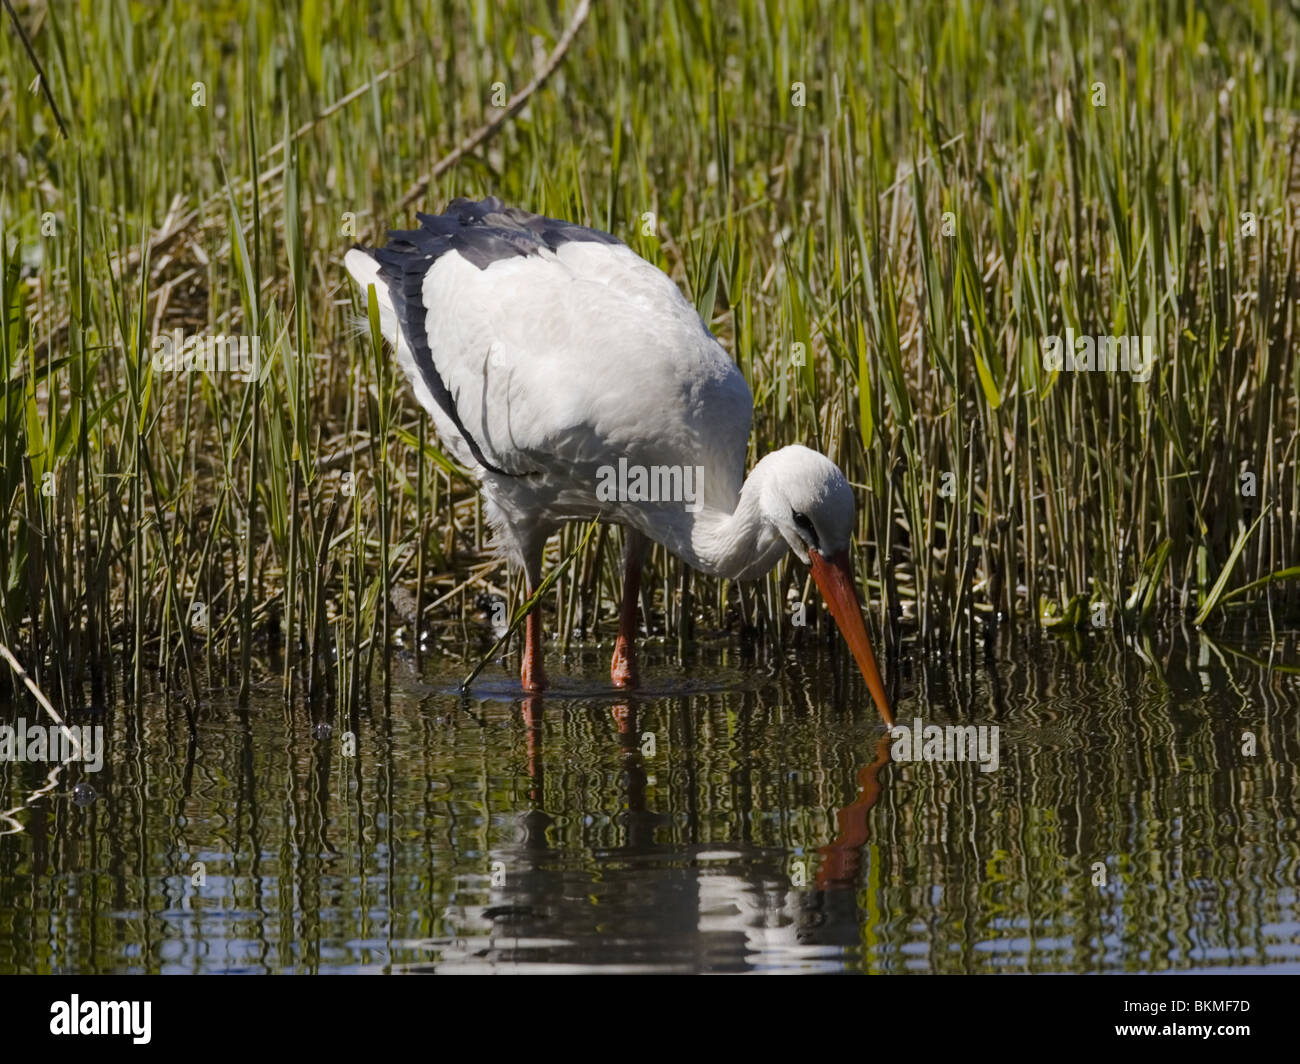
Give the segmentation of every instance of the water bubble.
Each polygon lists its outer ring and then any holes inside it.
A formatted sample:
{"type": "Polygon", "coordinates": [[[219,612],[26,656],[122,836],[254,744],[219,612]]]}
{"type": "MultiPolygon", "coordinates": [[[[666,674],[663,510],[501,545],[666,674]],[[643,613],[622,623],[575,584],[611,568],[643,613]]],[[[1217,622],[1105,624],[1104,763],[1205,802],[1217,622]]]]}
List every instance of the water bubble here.
{"type": "Polygon", "coordinates": [[[97,794],[92,786],[84,782],[78,784],[73,788],[72,797],[75,804],[82,807],[88,806],[96,800],[97,794]]]}

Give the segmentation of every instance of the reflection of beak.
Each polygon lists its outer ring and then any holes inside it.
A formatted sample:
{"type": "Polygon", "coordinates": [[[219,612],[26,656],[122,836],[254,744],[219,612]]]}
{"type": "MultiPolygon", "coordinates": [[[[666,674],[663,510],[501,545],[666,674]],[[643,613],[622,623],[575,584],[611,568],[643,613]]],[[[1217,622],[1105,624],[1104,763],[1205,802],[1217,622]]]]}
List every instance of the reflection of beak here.
{"type": "Polygon", "coordinates": [[[854,582],[851,565],[847,551],[842,551],[827,559],[815,549],[810,549],[809,554],[812,574],[861,671],[867,686],[886,724],[892,727],[894,720],[885,689],[869,640],[854,582]]]}

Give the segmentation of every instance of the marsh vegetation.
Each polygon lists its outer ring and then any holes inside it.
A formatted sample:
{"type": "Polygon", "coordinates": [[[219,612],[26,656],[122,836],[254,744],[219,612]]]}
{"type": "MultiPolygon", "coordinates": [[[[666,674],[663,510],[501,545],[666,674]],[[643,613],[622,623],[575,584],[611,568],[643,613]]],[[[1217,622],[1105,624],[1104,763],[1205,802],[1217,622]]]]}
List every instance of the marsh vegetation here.
{"type": "MultiPolygon", "coordinates": [[[[1211,625],[1238,608],[1275,626],[1297,618],[1300,556],[1297,101],[1297,21],[1282,4],[835,4],[666,0],[596,5],[535,88],[577,7],[521,2],[295,6],[108,2],[16,5],[67,133],[65,137],[13,26],[0,33],[0,359],[0,636],[59,705],[97,704],[156,685],[194,704],[215,688],[273,686],[356,704],[395,646],[472,663],[471,639],[426,636],[435,619],[479,632],[514,579],[489,549],[474,484],[443,453],[388,354],[355,319],[366,314],[339,265],[346,249],[456,195],[487,195],[609,230],[678,280],[743,370],[756,398],[752,454],[797,441],[828,452],[859,490],[859,566],[885,643],[967,650],[990,624],[1137,630],[1190,618],[1211,625]],[[1045,345],[1064,336],[1150,338],[1150,374],[1049,370],[1045,345]],[[171,336],[256,338],[257,372],[177,371],[157,358],[171,336]]],[[[706,631],[745,628],[771,649],[807,636],[791,624],[790,600],[807,598],[806,574],[791,562],[751,589],[697,578],[656,550],[645,581],[654,632],[675,647],[706,631]]],[[[600,530],[557,582],[547,627],[565,648],[610,635],[617,605],[618,530],[600,530]]],[[[550,565],[572,555],[585,529],[572,528],[553,543],[550,565]]]]}

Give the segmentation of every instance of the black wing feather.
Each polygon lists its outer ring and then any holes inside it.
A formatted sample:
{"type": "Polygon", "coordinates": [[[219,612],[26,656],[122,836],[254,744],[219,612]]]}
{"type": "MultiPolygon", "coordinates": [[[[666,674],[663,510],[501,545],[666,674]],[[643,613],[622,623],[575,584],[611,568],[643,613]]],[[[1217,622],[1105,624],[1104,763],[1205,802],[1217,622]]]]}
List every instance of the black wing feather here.
{"type": "Polygon", "coordinates": [[[537,254],[573,241],[619,244],[618,239],[607,233],[507,206],[494,196],[476,202],[461,198],[452,200],[443,215],[417,214],[420,229],[390,231],[388,244],[382,248],[360,248],[378,261],[380,277],[386,284],[415,363],[435,401],[461,434],[476,461],[491,472],[511,476],[487,460],[474,436],[465,427],[453,397],[434,364],[426,326],[427,310],[423,302],[422,287],[427,272],[441,256],[453,250],[482,271],[500,260],[537,254]]]}

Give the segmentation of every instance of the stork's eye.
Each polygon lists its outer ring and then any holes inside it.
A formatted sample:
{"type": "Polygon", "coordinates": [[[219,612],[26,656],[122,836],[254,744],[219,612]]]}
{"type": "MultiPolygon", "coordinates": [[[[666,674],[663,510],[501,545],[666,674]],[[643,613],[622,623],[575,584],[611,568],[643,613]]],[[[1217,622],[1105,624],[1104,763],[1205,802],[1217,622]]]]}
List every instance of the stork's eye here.
{"type": "Polygon", "coordinates": [[[796,511],[792,511],[792,518],[796,526],[802,531],[806,533],[813,546],[818,546],[818,538],[811,519],[804,513],[796,511]]]}

